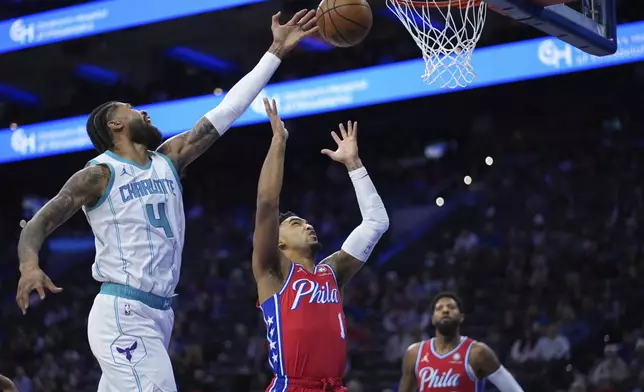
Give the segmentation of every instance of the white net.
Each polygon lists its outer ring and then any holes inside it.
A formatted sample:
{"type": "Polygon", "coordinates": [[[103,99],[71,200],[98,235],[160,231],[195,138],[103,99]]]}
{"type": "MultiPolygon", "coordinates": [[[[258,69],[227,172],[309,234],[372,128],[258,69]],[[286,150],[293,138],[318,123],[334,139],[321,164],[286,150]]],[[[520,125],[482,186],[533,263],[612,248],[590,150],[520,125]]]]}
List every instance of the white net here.
{"type": "Polygon", "coordinates": [[[479,0],[421,0],[417,1],[407,0],[386,0],[387,6],[405,26],[422,52],[426,66],[422,79],[429,84],[437,84],[441,87],[453,88],[466,86],[474,80],[476,76],[471,63],[472,54],[481,35],[487,12],[487,5],[479,0]]]}

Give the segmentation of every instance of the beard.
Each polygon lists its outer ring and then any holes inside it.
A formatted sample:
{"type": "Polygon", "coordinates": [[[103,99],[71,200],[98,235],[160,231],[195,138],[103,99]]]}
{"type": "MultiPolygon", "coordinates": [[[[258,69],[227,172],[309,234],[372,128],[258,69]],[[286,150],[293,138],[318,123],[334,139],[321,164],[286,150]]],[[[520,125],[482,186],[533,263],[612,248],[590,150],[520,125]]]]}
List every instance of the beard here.
{"type": "Polygon", "coordinates": [[[458,329],[459,323],[458,321],[454,320],[440,320],[435,326],[436,330],[440,333],[445,336],[451,336],[455,335],[458,329]]]}
{"type": "Polygon", "coordinates": [[[132,121],[129,125],[131,139],[133,143],[145,145],[148,150],[156,150],[160,146],[163,139],[161,132],[153,125],[142,120],[132,121]]]}
{"type": "Polygon", "coordinates": [[[311,244],[310,245],[310,251],[314,254],[315,254],[321,251],[323,248],[322,244],[320,242],[316,242],[311,244]]]}

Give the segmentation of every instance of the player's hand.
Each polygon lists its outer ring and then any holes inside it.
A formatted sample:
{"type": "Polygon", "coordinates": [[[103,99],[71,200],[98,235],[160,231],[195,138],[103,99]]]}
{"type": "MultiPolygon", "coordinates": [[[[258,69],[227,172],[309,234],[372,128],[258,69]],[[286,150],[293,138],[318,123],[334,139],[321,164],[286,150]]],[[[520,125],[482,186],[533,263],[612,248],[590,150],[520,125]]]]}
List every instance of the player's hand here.
{"type": "Polygon", "coordinates": [[[303,38],[316,34],[318,30],[316,18],[316,10],[309,10],[303,9],[298,12],[284,25],[280,24],[281,11],[272,16],[272,24],[271,28],[273,33],[274,43],[281,48],[279,55],[287,53],[294,49],[303,38]]]}
{"type": "Polygon", "coordinates": [[[0,391],[5,392],[18,392],[18,390],[12,380],[2,375],[0,375],[0,391]]]}
{"type": "Polygon", "coordinates": [[[355,166],[359,160],[357,140],[358,124],[357,122],[348,121],[347,128],[342,124],[339,124],[340,137],[336,132],[332,131],[331,135],[337,145],[337,149],[333,151],[329,149],[324,149],[320,152],[337,162],[342,163],[346,166],[349,167],[355,166]]]}
{"type": "Polygon", "coordinates": [[[55,294],[59,293],[64,289],[55,286],[49,277],[37,266],[31,266],[21,270],[21,276],[18,285],[16,301],[24,316],[29,306],[29,298],[32,291],[37,291],[41,300],[45,298],[45,289],[55,294]]]}
{"type": "Polygon", "coordinates": [[[271,103],[268,98],[264,98],[263,100],[266,112],[270,120],[271,127],[273,131],[273,136],[282,138],[287,139],[289,134],[284,125],[284,123],[279,116],[275,99],[273,99],[271,103]]]}

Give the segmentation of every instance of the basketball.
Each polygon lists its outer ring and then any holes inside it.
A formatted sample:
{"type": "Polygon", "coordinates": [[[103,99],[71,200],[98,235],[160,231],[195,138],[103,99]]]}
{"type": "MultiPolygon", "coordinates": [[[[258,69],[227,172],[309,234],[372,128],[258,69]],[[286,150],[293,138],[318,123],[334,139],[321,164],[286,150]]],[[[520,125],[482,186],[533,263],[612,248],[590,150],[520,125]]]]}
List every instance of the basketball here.
{"type": "Polygon", "coordinates": [[[322,0],[317,10],[316,16],[320,34],[325,41],[336,47],[351,47],[363,41],[368,34],[371,28],[373,20],[372,10],[366,0],[322,0]]]}

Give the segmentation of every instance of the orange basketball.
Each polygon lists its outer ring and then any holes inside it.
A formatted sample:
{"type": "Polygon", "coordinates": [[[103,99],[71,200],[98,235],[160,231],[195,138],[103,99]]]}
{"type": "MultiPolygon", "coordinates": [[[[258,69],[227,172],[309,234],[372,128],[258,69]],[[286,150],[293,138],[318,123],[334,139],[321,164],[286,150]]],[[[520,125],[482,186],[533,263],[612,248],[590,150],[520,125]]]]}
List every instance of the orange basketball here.
{"type": "Polygon", "coordinates": [[[351,47],[363,41],[368,34],[371,28],[373,20],[372,10],[366,0],[322,0],[317,10],[316,16],[320,34],[327,42],[336,47],[351,47]]]}

